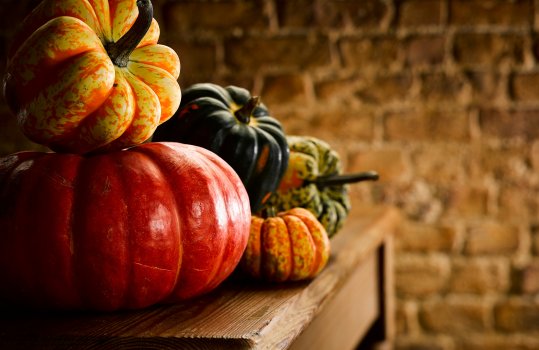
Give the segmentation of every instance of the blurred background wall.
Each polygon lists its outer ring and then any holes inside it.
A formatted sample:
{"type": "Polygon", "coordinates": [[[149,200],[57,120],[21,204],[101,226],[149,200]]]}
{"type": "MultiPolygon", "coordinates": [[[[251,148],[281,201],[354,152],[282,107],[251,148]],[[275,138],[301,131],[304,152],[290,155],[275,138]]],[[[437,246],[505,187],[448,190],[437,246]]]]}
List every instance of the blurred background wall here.
{"type": "MultiPolygon", "coordinates": [[[[398,335],[396,349],[539,349],[539,0],[154,0],[155,16],[161,27],[161,42],[174,48],[182,61],[180,84],[184,89],[195,82],[240,85],[259,95],[275,117],[283,123],[286,133],[317,136],[329,142],[341,155],[347,171],[378,170],[382,180],[353,186],[354,204],[393,204],[401,209],[405,217],[398,234],[396,267],[398,335]]],[[[1,74],[4,70],[6,45],[19,22],[39,0],[2,0],[0,8],[1,74]]],[[[24,139],[3,100],[0,105],[0,154],[39,147],[24,139]]]]}

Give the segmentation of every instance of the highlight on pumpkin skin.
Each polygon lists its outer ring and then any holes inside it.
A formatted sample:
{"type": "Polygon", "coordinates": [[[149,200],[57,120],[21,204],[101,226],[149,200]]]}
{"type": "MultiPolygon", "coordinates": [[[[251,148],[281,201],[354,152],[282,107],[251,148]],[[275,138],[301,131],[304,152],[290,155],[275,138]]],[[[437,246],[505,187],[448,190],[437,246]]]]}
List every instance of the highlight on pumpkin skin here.
{"type": "Polygon", "coordinates": [[[87,156],[49,152],[21,152],[0,158],[0,181],[3,186],[0,196],[0,295],[2,304],[53,310],[68,309],[110,311],[122,309],[137,309],[160,303],[173,303],[208,292],[216,287],[230,275],[240,261],[248,239],[251,216],[247,192],[233,169],[215,154],[200,147],[175,143],[147,143],[127,150],[87,156]],[[29,221],[28,212],[34,213],[29,221]]]}
{"type": "Polygon", "coordinates": [[[8,57],[8,65],[4,82],[4,94],[24,133],[31,140],[61,152],[86,153],[98,150],[111,150],[139,144],[149,139],[159,124],[169,119],[179,107],[181,95],[178,79],[180,72],[180,61],[175,51],[166,46],[157,44],[160,32],[158,24],[153,17],[151,1],[121,0],[43,0],[25,19],[13,40],[8,57]],[[160,105],[150,113],[136,113],[145,107],[132,108],[131,103],[144,104],[149,98],[151,106],[160,105]],[[142,85],[152,90],[151,94],[136,91],[142,85]],[[133,77],[127,80],[129,91],[117,80],[133,77]],[[146,96],[146,101],[139,101],[140,94],[146,96]],[[85,59],[86,63],[82,65],[78,62],[85,59]]]}
{"type": "Polygon", "coordinates": [[[326,231],[323,226],[311,212],[303,208],[296,208],[275,215],[269,210],[268,217],[264,218],[253,215],[251,221],[251,227],[249,239],[240,264],[241,270],[251,277],[260,280],[275,282],[297,281],[311,279],[317,276],[327,264],[330,253],[330,242],[326,231]]]}

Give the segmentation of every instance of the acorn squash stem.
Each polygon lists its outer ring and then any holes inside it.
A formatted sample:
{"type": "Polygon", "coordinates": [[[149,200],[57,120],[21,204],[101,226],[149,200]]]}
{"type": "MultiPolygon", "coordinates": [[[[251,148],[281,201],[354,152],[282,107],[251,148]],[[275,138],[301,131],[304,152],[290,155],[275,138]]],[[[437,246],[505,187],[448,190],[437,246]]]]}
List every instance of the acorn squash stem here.
{"type": "Polygon", "coordinates": [[[379,174],[373,171],[364,172],[351,174],[339,175],[334,175],[319,177],[315,180],[309,182],[314,183],[319,187],[322,187],[338,185],[342,185],[346,184],[359,182],[364,181],[375,181],[379,179],[379,174]]]}
{"type": "Polygon", "coordinates": [[[127,66],[130,55],[146,34],[151,25],[153,17],[153,8],[151,0],[137,0],[136,2],[139,13],[137,19],[129,30],[116,42],[107,43],[106,48],[107,52],[112,61],[116,66],[123,67],[127,66]]]}
{"type": "Polygon", "coordinates": [[[248,124],[249,124],[251,116],[255,108],[259,105],[260,101],[260,97],[258,96],[252,96],[247,102],[247,103],[237,110],[234,114],[237,119],[243,123],[248,124]]]}

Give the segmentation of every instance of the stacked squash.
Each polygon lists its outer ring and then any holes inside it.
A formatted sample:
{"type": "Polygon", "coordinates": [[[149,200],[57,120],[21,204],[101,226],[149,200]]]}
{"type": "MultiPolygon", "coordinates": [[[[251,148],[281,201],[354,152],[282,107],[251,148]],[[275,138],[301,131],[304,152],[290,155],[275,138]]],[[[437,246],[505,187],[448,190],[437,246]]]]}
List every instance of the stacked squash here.
{"type": "Polygon", "coordinates": [[[182,300],[210,291],[231,274],[241,259],[248,240],[251,215],[247,191],[235,171],[218,156],[200,147],[175,143],[142,143],[149,139],[159,124],[170,118],[179,107],[181,93],[177,80],[180,70],[179,58],[173,50],[158,43],[159,27],[152,14],[152,3],[148,0],[44,0],[24,21],[9,53],[4,89],[5,96],[25,135],[33,141],[49,147],[58,153],[21,152],[0,159],[0,299],[2,303],[14,303],[41,308],[110,310],[145,307],[152,304],[182,300]]]}
{"type": "Polygon", "coordinates": [[[220,156],[238,173],[249,193],[252,216],[249,241],[240,266],[251,277],[274,282],[295,281],[315,277],[327,263],[330,249],[329,237],[333,236],[341,227],[350,209],[348,189],[346,184],[365,180],[376,180],[379,176],[374,172],[342,175],[339,156],[327,143],[314,137],[302,136],[287,136],[278,120],[274,118],[257,96],[253,96],[245,89],[235,86],[222,87],[212,83],[198,83],[186,89],[178,111],[167,121],[158,127],[153,137],[153,141],[170,141],[197,145],[208,149],[220,156]]]}
{"type": "Polygon", "coordinates": [[[201,83],[186,89],[183,98],[177,81],[181,68],[178,56],[171,48],[158,44],[159,31],[150,0],[43,0],[22,24],[10,50],[3,93],[24,134],[33,141],[49,147],[54,153],[20,152],[0,159],[0,301],[44,308],[109,310],[141,308],[157,303],[176,302],[211,291],[238,267],[252,278],[276,282],[312,279],[326,266],[330,252],[330,237],[338,231],[350,208],[346,182],[377,179],[375,172],[342,177],[338,155],[323,141],[307,136],[288,136],[263,103],[244,88],[201,83]]]}

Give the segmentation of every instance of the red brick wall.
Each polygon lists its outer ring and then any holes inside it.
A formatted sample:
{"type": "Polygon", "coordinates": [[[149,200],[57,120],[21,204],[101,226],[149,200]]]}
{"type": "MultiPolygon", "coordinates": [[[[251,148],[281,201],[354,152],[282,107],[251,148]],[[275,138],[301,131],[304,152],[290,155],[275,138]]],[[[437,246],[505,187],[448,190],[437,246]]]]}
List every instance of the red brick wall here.
{"type": "MultiPolygon", "coordinates": [[[[398,234],[396,270],[398,317],[397,349],[539,349],[539,142],[539,0],[525,0],[175,0],[154,0],[155,14],[162,28],[162,42],[176,49],[182,62],[181,87],[197,82],[241,85],[260,95],[289,134],[315,135],[331,143],[341,154],[348,171],[374,169],[382,174],[379,183],[354,186],[354,203],[388,203],[400,207],[406,219],[398,234]]],[[[0,153],[34,147],[21,136],[3,103],[0,107],[0,153]]],[[[37,1],[25,0],[12,0],[13,6],[0,6],[2,51],[19,19],[37,1]]]]}

